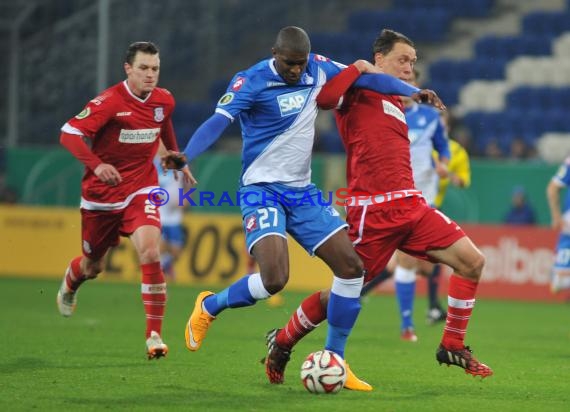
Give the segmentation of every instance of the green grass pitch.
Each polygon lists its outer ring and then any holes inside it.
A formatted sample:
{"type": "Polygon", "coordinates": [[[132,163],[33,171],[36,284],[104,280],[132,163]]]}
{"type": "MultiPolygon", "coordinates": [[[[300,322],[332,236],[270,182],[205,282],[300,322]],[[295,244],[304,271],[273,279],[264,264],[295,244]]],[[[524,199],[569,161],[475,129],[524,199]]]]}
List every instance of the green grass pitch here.
{"type": "Polygon", "coordinates": [[[58,314],[55,303],[58,281],[2,278],[0,306],[2,354],[0,358],[0,411],[26,410],[49,411],[54,410],[231,411],[570,411],[570,305],[486,300],[478,300],[466,340],[475,350],[475,355],[494,369],[495,375],[486,379],[474,378],[455,367],[438,366],[434,356],[443,325],[427,326],[424,321],[426,302],[422,297],[416,301],[415,318],[419,343],[400,342],[395,298],[383,295],[367,297],[345,353],[353,370],[376,388],[371,394],[344,390],[336,395],[311,395],[302,387],[299,377],[300,366],[306,354],[324,347],[326,325],[321,326],[296,347],[287,371],[285,385],[269,385],[260,362],[265,353],[264,334],[269,329],[283,325],[305,294],[285,292],[285,307],[271,308],[262,302],[253,307],[226,311],[214,323],[200,351],[191,354],[184,347],[184,326],[199,289],[170,285],[163,336],[170,349],[169,357],[155,361],[147,361],[144,348],[144,314],[138,285],[110,283],[99,280],[88,283],[80,290],[77,312],[68,320],[58,314]]]}

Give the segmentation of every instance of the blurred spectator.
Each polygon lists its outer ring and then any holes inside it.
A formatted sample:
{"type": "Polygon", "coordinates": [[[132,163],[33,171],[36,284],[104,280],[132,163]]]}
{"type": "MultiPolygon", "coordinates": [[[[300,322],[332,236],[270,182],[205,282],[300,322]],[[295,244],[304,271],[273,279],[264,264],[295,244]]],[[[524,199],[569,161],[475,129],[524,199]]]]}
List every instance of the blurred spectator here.
{"type": "Polygon", "coordinates": [[[468,130],[464,127],[460,127],[452,130],[454,132],[449,132],[449,136],[451,136],[468,154],[472,154],[473,150],[471,136],[468,130]]]}
{"type": "Polygon", "coordinates": [[[497,140],[495,139],[491,139],[487,144],[485,147],[484,156],[491,159],[499,159],[503,157],[503,154],[501,150],[497,140]]]}
{"type": "Polygon", "coordinates": [[[537,156],[536,149],[532,146],[528,145],[522,137],[516,137],[512,139],[510,146],[510,155],[511,159],[516,160],[527,160],[535,158],[537,156]]]}
{"type": "Polygon", "coordinates": [[[510,145],[510,156],[512,159],[521,160],[526,158],[527,156],[527,146],[523,139],[521,138],[513,138],[510,145]]]}
{"type": "Polygon", "coordinates": [[[528,201],[524,187],[520,186],[515,186],[512,191],[511,206],[510,210],[506,214],[504,218],[504,224],[520,225],[535,224],[536,220],[534,210],[528,201]]]}
{"type": "Polygon", "coordinates": [[[18,199],[18,195],[16,190],[6,184],[6,177],[4,173],[0,172],[0,204],[13,204],[17,203],[18,199]]]}
{"type": "Polygon", "coordinates": [[[458,117],[453,114],[450,110],[446,110],[441,112],[441,117],[449,136],[450,136],[466,150],[468,154],[472,153],[472,142],[471,135],[469,130],[461,121],[458,117]]]}

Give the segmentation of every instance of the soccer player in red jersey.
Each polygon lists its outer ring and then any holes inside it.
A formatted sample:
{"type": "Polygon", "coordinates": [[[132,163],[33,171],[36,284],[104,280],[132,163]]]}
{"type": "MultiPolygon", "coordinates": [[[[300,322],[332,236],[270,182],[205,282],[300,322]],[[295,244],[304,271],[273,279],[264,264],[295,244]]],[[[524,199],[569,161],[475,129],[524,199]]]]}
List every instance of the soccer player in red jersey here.
{"type": "MultiPolygon", "coordinates": [[[[347,153],[347,172],[348,192],[345,198],[350,237],[367,271],[365,283],[381,272],[396,248],[421,259],[447,264],[455,270],[450,279],[448,294],[448,313],[442,339],[436,353],[438,363],[459,366],[471,375],[484,377],[492,375],[492,370],[476,359],[464,341],[468,323],[474,306],[477,287],[485,261],[482,254],[458,225],[438,210],[428,206],[419,191],[415,190],[410,160],[410,144],[401,97],[350,87],[361,74],[354,66],[350,66],[326,84],[317,98],[317,104],[324,109],[336,109],[336,122],[347,153]]],[[[283,375],[292,347],[327,317],[326,306],[329,290],[314,293],[304,300],[284,328],[270,331],[267,337],[269,365],[272,370],[266,370],[268,377],[283,375]]],[[[374,42],[373,49],[374,63],[386,73],[407,81],[411,76],[417,58],[414,44],[405,35],[384,29],[374,42]]]]}
{"type": "MultiPolygon", "coordinates": [[[[88,279],[94,279],[103,270],[105,255],[111,247],[118,245],[120,236],[128,236],[132,241],[138,256],[142,274],[141,292],[146,316],[146,346],[148,359],[159,358],[167,354],[168,348],[161,339],[161,331],[166,299],[166,285],[164,275],[161,269],[159,248],[161,233],[160,213],[152,197],[153,189],[158,188],[158,176],[153,162],[161,139],[167,150],[178,150],[171,117],[175,105],[174,98],[168,90],[157,87],[160,68],[159,50],[152,42],[135,42],[128,47],[124,64],[127,79],[104,91],[97,97],[88,102],[84,109],[61,128],[60,143],[85,165],[85,171],[82,181],[81,213],[82,227],[82,255],[71,260],[57,295],[58,309],[63,316],[71,316],[75,310],[78,287],[88,279]]],[[[196,183],[187,167],[182,170],[185,182],[196,183]]]]}

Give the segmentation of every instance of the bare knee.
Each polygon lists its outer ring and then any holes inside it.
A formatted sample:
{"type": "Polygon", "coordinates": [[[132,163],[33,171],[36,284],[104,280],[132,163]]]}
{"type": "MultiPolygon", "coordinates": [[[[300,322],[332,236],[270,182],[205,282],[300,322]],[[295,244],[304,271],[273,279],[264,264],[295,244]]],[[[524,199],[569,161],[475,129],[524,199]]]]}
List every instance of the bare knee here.
{"type": "Polygon", "coordinates": [[[157,262],[160,262],[160,252],[158,247],[153,246],[149,246],[142,249],[139,253],[139,258],[140,264],[145,264],[157,262]]]}
{"type": "Polygon", "coordinates": [[[477,282],[480,280],[485,262],[485,258],[482,253],[478,252],[473,259],[467,263],[466,268],[461,275],[469,279],[477,282]]]}
{"type": "Polygon", "coordinates": [[[345,260],[346,264],[346,268],[343,272],[341,277],[349,279],[350,278],[356,278],[364,276],[365,271],[364,266],[362,261],[356,253],[351,253],[345,260]]]}
{"type": "Polygon", "coordinates": [[[273,294],[277,293],[283,289],[287,283],[289,278],[289,274],[287,268],[283,268],[276,264],[272,264],[268,265],[260,265],[260,273],[264,286],[268,293],[273,294]]]}

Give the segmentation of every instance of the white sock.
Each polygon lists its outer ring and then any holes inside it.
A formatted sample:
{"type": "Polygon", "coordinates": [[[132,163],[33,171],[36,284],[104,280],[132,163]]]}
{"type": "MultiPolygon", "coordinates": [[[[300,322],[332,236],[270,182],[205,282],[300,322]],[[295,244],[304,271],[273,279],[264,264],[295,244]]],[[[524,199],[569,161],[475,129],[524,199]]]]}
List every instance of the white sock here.
{"type": "Polygon", "coordinates": [[[404,267],[398,265],[395,270],[394,273],[394,279],[396,282],[403,283],[411,283],[415,282],[416,278],[416,270],[414,269],[410,269],[402,268],[404,267]]]}
{"type": "Polygon", "coordinates": [[[248,287],[250,292],[252,296],[255,300],[261,300],[269,298],[271,295],[265,288],[261,278],[260,273],[255,273],[250,275],[248,279],[248,287]]]}

